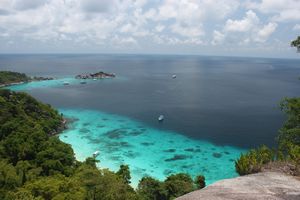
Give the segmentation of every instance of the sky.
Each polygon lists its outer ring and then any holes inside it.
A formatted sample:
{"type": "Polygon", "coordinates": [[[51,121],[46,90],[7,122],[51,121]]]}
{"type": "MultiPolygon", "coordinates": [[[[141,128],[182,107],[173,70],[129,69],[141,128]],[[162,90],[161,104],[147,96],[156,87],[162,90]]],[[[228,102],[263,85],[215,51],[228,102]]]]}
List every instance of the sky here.
{"type": "Polygon", "coordinates": [[[290,42],[300,34],[300,0],[8,0],[0,0],[0,53],[108,53],[151,54],[185,54],[208,55],[241,56],[275,57],[300,58],[295,49],[290,47],[290,42]]]}

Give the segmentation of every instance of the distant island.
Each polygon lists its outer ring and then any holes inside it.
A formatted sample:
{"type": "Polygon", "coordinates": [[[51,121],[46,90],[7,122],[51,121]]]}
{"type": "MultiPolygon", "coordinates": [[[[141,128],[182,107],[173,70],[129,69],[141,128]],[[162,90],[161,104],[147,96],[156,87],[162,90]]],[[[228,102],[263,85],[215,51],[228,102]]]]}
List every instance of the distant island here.
{"type": "Polygon", "coordinates": [[[112,78],[116,77],[116,75],[112,73],[106,73],[101,71],[96,73],[84,74],[76,75],[75,78],[78,79],[99,79],[108,78],[112,78]]]}
{"type": "Polygon", "coordinates": [[[0,71],[0,87],[2,87],[19,84],[25,83],[33,81],[54,80],[53,79],[55,78],[49,77],[36,77],[38,76],[30,77],[28,76],[24,73],[15,72],[9,71],[0,71]]]}

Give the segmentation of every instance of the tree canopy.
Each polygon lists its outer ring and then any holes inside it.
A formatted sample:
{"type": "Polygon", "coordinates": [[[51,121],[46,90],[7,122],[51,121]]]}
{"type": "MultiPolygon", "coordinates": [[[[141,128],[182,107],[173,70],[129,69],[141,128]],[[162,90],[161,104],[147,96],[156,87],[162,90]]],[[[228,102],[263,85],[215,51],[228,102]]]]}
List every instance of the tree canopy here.
{"type": "Polygon", "coordinates": [[[297,39],[293,40],[291,43],[291,45],[292,47],[296,47],[299,52],[300,50],[300,36],[298,36],[297,39]]]}
{"type": "Polygon", "coordinates": [[[22,73],[7,71],[0,71],[0,85],[3,84],[8,84],[20,82],[26,82],[32,79],[26,75],[27,74],[22,73]]]}

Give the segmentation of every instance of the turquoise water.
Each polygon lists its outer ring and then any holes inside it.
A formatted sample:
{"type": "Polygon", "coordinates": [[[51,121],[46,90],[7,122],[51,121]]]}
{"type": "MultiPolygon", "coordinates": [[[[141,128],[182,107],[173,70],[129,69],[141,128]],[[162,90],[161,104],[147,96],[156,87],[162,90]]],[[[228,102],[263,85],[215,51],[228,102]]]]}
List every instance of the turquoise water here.
{"type": "Polygon", "coordinates": [[[208,184],[212,183],[218,180],[237,176],[234,167],[234,161],[240,154],[244,150],[228,146],[216,146],[209,142],[193,140],[175,132],[168,131],[152,128],[140,122],[124,117],[91,110],[59,109],[65,116],[76,119],[71,125],[70,128],[60,135],[61,140],[72,145],[78,160],[83,161],[94,152],[98,150],[101,152],[98,158],[100,160],[99,167],[106,168],[116,171],[121,164],[128,164],[131,170],[132,180],[134,187],[143,176],[151,176],[162,180],[167,176],[173,173],[186,172],[193,176],[201,174],[205,175],[208,184]]]}
{"type": "MultiPolygon", "coordinates": [[[[108,168],[116,172],[121,164],[128,164],[131,170],[132,182],[132,186],[137,186],[139,180],[144,176],[151,176],[163,181],[168,175],[181,172],[187,173],[193,176],[200,175],[205,175],[207,184],[210,184],[218,180],[237,176],[234,167],[234,160],[244,151],[243,149],[229,146],[220,146],[204,141],[191,139],[177,132],[163,130],[151,127],[141,122],[122,116],[96,111],[85,109],[65,109],[63,107],[60,111],[67,117],[75,120],[69,124],[69,128],[59,136],[62,141],[72,145],[77,160],[83,161],[88,157],[92,156],[93,152],[100,151],[98,168],[108,168]]],[[[73,85],[80,84],[80,81],[73,78],[63,78],[55,80],[34,82],[7,87],[16,91],[27,91],[38,88],[61,87],[69,87],[62,84],[66,81],[73,85]]],[[[89,80],[88,85],[95,81],[89,80]]]]}
{"type": "MultiPolygon", "coordinates": [[[[76,79],[71,77],[66,77],[68,78],[60,78],[52,80],[36,81],[26,83],[22,84],[15,85],[9,86],[6,88],[16,91],[23,91],[40,88],[59,87],[61,86],[68,87],[68,85],[64,85],[64,82],[68,82],[71,85],[79,85],[81,80],[80,79],[76,79]]],[[[92,83],[93,80],[84,80],[88,83],[92,83]]]]}
{"type": "Polygon", "coordinates": [[[85,84],[93,85],[99,83],[99,82],[108,81],[114,80],[116,82],[127,80],[125,77],[118,77],[113,79],[109,78],[97,79],[98,80],[88,79],[83,80],[81,79],[77,79],[73,77],[66,77],[62,78],[56,78],[53,80],[51,80],[35,81],[22,84],[13,85],[11,86],[7,86],[6,88],[16,91],[26,91],[34,89],[48,88],[59,87],[63,87],[67,88],[71,86],[81,85],[81,81],[85,81],[87,83],[85,84]],[[69,83],[69,85],[64,85],[65,82],[69,83]]]}

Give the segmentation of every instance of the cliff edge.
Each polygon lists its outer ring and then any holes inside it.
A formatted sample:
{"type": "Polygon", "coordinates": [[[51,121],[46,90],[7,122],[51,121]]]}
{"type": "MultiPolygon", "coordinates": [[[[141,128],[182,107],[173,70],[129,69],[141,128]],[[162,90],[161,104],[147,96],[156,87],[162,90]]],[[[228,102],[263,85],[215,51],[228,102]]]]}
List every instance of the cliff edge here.
{"type": "Polygon", "coordinates": [[[210,185],[203,189],[192,192],[178,198],[175,200],[203,200],[201,199],[210,200],[251,200],[300,200],[300,177],[291,176],[278,172],[263,172],[261,173],[253,174],[245,176],[229,179],[222,180],[210,185]]]}

